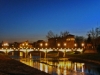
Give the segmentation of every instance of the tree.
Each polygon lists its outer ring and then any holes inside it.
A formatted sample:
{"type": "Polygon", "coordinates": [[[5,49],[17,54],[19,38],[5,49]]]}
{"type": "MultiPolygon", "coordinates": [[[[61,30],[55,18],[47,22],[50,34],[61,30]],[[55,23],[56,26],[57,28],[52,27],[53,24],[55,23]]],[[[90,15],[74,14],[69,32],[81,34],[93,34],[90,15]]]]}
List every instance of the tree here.
{"type": "Polygon", "coordinates": [[[92,42],[90,34],[88,34],[88,37],[86,41],[87,43],[91,43],[92,42]]]}
{"type": "Polygon", "coordinates": [[[54,38],[55,37],[54,33],[50,30],[47,34],[46,36],[49,40],[49,38],[54,38]]]}
{"type": "Polygon", "coordinates": [[[93,28],[88,32],[89,33],[87,34],[91,36],[91,40],[93,48],[96,48],[98,44],[97,44],[96,40],[100,35],[100,28],[96,27],[98,28],[93,29],[93,28]]]}
{"type": "Polygon", "coordinates": [[[63,32],[60,32],[60,36],[63,37],[67,37],[65,36],[69,35],[69,32],[67,31],[63,32]]]}
{"type": "Polygon", "coordinates": [[[62,32],[60,32],[60,35],[56,34],[55,34],[50,30],[47,34],[46,36],[48,39],[51,38],[64,37],[65,37],[70,34],[69,33],[68,31],[62,32]]]}
{"type": "Polygon", "coordinates": [[[95,39],[100,36],[100,28],[94,28],[96,29],[91,28],[93,29],[89,31],[88,34],[90,34],[93,40],[94,39],[95,39]]]}

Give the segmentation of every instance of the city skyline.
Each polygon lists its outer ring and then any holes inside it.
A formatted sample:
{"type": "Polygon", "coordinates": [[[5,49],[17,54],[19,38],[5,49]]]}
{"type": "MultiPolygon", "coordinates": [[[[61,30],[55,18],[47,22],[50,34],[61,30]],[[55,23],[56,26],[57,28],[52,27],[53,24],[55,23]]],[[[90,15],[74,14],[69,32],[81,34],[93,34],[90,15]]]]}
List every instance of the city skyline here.
{"type": "Polygon", "coordinates": [[[82,36],[86,37],[87,32],[93,28],[99,27],[100,23],[100,1],[98,0],[62,0],[0,0],[0,41],[17,42],[21,41],[20,42],[28,40],[32,42],[36,41],[37,40],[47,40],[46,37],[47,33],[51,30],[52,31],[56,34],[59,34],[62,30],[62,32],[67,30],[68,32],[69,30],[70,34],[82,36]]]}

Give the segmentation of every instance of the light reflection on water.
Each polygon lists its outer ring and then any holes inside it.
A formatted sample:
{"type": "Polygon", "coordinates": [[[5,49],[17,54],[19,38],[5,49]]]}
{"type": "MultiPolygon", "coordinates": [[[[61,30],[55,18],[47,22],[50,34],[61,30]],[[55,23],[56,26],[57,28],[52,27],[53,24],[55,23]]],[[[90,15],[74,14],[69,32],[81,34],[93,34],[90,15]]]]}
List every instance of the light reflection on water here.
{"type": "Polygon", "coordinates": [[[99,71],[98,70],[100,67],[91,65],[88,65],[84,63],[73,62],[68,60],[58,61],[51,61],[42,59],[39,61],[34,61],[29,59],[25,60],[27,59],[23,60],[19,60],[22,62],[26,64],[31,66],[32,67],[36,68],[47,73],[54,75],[100,75],[100,72],[99,74],[100,69],[99,71]]]}

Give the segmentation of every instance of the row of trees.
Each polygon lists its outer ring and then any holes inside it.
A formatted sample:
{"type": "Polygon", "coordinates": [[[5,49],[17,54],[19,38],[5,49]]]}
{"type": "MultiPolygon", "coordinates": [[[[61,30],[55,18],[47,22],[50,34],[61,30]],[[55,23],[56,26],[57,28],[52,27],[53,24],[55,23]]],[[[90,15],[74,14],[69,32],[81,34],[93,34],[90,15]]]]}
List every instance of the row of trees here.
{"type": "Polygon", "coordinates": [[[70,34],[69,33],[68,31],[60,32],[60,35],[56,34],[55,34],[51,31],[49,31],[46,36],[48,39],[50,38],[63,37],[65,37],[70,34]]]}
{"type": "Polygon", "coordinates": [[[89,39],[92,44],[93,48],[97,50],[99,53],[100,51],[100,27],[98,27],[96,28],[93,29],[93,28],[89,31],[87,32],[89,33],[87,33],[89,37],[88,36],[88,41],[89,39]]]}

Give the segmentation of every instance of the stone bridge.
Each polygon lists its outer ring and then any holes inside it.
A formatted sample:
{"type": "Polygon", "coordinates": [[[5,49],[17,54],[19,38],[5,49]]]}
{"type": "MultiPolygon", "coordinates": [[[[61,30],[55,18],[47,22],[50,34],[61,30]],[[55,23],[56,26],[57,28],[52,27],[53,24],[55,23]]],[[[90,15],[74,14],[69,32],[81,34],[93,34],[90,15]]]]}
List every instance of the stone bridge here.
{"type": "Polygon", "coordinates": [[[5,48],[7,49],[2,49],[4,48],[0,49],[0,53],[3,53],[7,55],[18,55],[22,57],[30,57],[30,59],[33,55],[37,55],[41,57],[47,57],[47,54],[51,52],[58,53],[58,57],[60,53],[61,54],[62,54],[64,58],[66,53],[66,52],[75,51],[82,52],[83,50],[83,48],[79,48],[75,49],[77,48],[71,49],[67,48],[69,49],[63,48],[65,49],[60,48],[59,50],[59,48],[55,49],[56,48],[50,49],[52,48],[46,49],[48,48],[42,49],[44,48],[38,49],[40,48],[36,49],[35,48],[33,49],[10,49],[12,48],[9,49],[5,48]]]}

